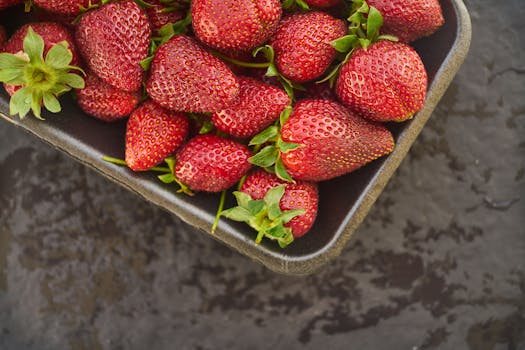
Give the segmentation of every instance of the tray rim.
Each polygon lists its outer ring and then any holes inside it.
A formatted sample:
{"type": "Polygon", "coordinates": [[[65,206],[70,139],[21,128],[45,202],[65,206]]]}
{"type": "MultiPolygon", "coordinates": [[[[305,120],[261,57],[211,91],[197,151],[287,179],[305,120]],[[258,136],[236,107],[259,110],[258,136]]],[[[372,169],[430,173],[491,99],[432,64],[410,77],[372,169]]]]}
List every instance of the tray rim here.
{"type": "Polygon", "coordinates": [[[403,160],[426,123],[456,74],[468,53],[471,39],[471,23],[468,11],[462,0],[450,0],[457,15],[457,31],[454,43],[431,83],[425,104],[406,130],[401,134],[396,147],[375,174],[357,201],[357,205],[347,213],[343,221],[344,229],[323,247],[315,252],[298,257],[288,256],[258,247],[249,237],[233,234],[227,221],[222,220],[215,234],[211,234],[209,222],[213,220],[208,213],[203,212],[198,216],[183,207],[184,203],[177,201],[175,197],[168,199],[157,186],[148,186],[149,182],[138,178],[131,178],[125,169],[116,169],[111,164],[103,162],[88,155],[75,143],[73,138],[65,134],[58,136],[53,127],[34,118],[27,118],[22,121],[8,116],[8,111],[4,104],[0,104],[0,117],[12,124],[21,128],[107,178],[152,203],[177,216],[186,223],[201,230],[217,240],[265,266],[275,272],[288,275],[306,275],[316,272],[329,261],[339,256],[350,238],[364,219],[392,176],[403,160]]]}

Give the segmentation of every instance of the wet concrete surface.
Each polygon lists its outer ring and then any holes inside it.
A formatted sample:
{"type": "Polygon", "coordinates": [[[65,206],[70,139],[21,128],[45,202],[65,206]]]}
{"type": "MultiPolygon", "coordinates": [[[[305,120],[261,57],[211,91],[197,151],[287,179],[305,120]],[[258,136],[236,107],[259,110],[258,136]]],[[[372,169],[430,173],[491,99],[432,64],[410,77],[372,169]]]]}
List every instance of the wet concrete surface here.
{"type": "Polygon", "coordinates": [[[403,164],[341,256],[313,276],[291,277],[278,275],[223,246],[185,224],[7,123],[0,123],[0,349],[276,349],[461,349],[480,350],[525,349],[525,24],[525,8],[521,0],[499,2],[467,0],[474,31],[470,55],[403,164]]]}

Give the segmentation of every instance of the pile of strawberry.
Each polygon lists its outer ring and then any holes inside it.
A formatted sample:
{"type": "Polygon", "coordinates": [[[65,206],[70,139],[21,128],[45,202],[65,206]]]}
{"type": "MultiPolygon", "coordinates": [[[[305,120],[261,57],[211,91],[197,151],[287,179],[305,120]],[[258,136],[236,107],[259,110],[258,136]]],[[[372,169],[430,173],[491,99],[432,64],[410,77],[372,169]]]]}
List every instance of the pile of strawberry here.
{"type": "MultiPolygon", "coordinates": [[[[127,118],[125,160],[104,158],[118,164],[124,164],[134,171],[157,171],[162,182],[179,184],[179,191],[190,195],[197,191],[222,192],[218,215],[247,223],[257,231],[256,243],[267,237],[284,247],[310,230],[316,218],[319,199],[317,182],[329,180],[355,170],[393,150],[395,141],[385,122],[401,122],[411,118],[423,106],[427,88],[427,76],[421,58],[407,43],[433,33],[444,23],[438,0],[296,0],[51,0],[26,0],[26,11],[32,6],[46,20],[21,26],[8,40],[4,27],[0,26],[0,80],[11,97],[9,112],[22,118],[30,111],[40,119],[42,106],[50,112],[60,112],[59,96],[73,89],[79,106],[86,114],[107,122],[127,118]],[[237,207],[223,210],[225,192],[236,184],[237,207]]],[[[0,0],[0,10],[25,1],[21,0],[0,0]]]]}

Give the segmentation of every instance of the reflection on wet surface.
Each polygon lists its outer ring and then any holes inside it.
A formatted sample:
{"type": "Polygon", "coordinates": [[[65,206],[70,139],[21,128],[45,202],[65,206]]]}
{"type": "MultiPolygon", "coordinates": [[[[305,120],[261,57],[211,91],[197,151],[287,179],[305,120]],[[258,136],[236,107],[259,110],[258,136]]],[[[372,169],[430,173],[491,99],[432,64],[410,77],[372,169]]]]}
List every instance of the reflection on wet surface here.
{"type": "Polygon", "coordinates": [[[279,276],[222,246],[155,207],[9,125],[0,124],[0,349],[145,349],[299,348],[362,349],[525,349],[525,111],[523,75],[525,48],[523,39],[525,10],[519,0],[499,4],[500,16],[494,16],[490,2],[467,1],[473,18],[474,34],[470,56],[409,155],[341,256],[317,274],[304,278],[279,276]]]}

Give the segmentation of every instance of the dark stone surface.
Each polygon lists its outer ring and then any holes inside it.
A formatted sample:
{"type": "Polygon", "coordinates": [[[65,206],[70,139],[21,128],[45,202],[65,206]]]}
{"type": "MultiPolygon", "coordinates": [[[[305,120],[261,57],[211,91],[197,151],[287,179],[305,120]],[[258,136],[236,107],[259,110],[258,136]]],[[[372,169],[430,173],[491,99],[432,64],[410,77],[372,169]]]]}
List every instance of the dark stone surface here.
{"type": "Polygon", "coordinates": [[[270,348],[333,349],[525,349],[525,99],[525,8],[521,0],[500,2],[466,1],[474,23],[471,53],[416,144],[342,255],[315,275],[300,278],[277,275],[225,247],[12,126],[0,122],[0,349],[266,349],[270,348]]]}

